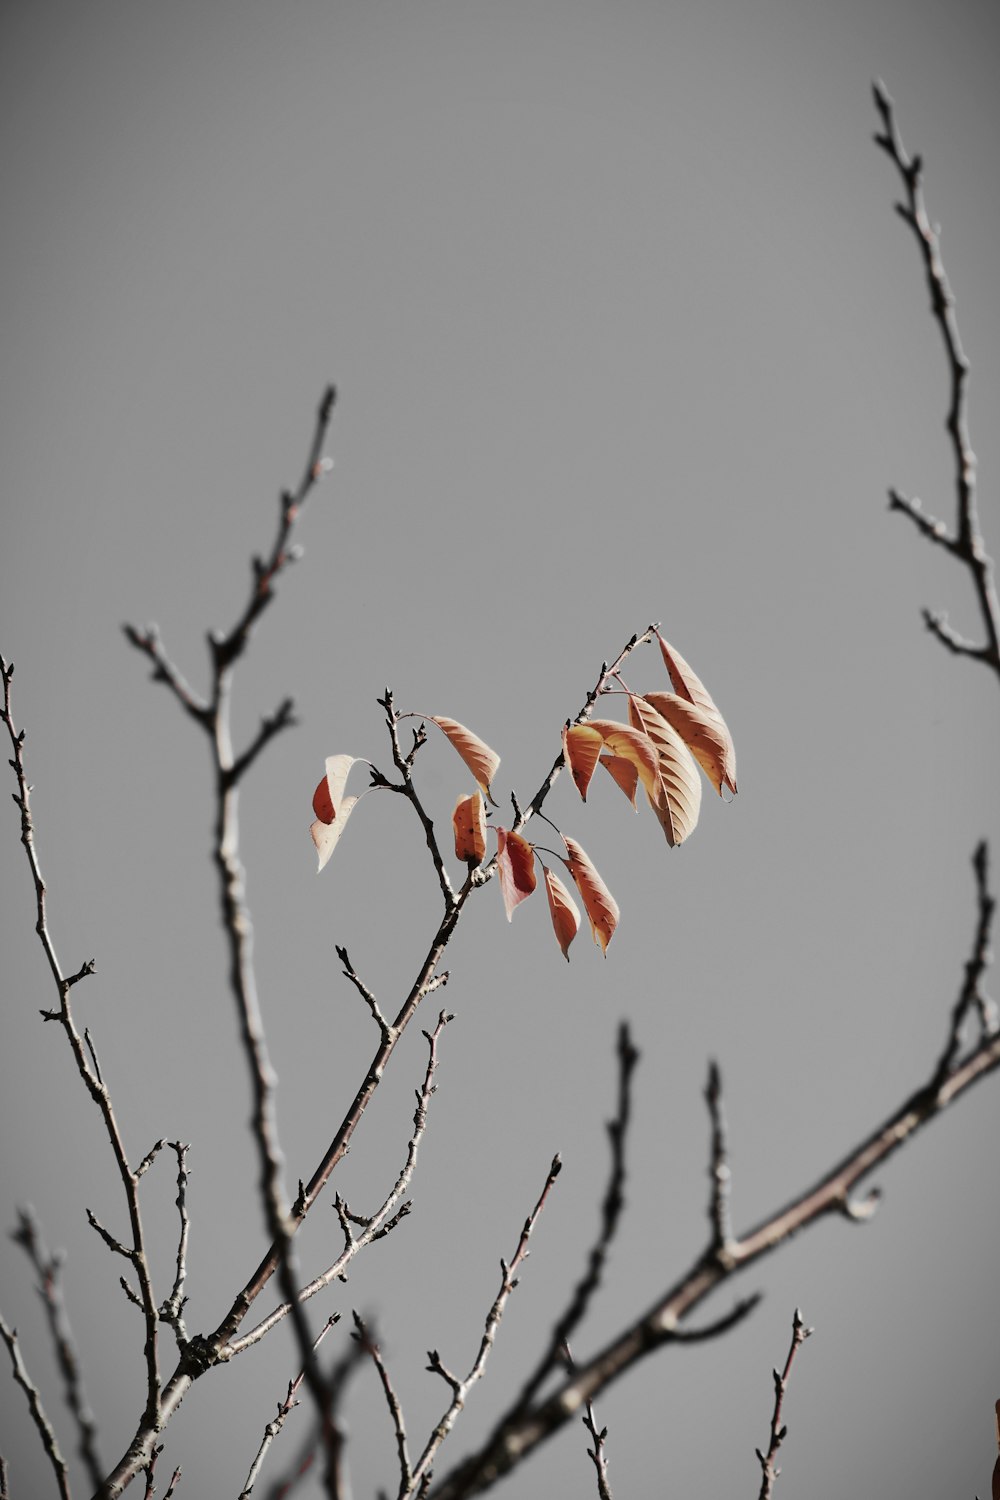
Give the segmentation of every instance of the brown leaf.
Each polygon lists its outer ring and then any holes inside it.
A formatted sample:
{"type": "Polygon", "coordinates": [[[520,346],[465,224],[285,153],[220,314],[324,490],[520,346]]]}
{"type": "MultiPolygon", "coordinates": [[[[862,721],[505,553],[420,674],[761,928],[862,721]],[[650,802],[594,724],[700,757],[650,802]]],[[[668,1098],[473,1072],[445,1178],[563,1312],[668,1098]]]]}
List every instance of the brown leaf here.
{"type": "Polygon", "coordinates": [[[657,748],[645,732],[641,724],[634,723],[631,727],[612,720],[592,720],[590,725],[601,733],[604,743],[613,756],[630,761],[634,766],[650,798],[658,796],[659,772],[657,748]]]}
{"type": "Polygon", "coordinates": [[[582,799],[586,801],[587,791],[603,745],[603,738],[599,730],[586,723],[565,726],[563,732],[563,749],[565,760],[582,799]]]}
{"type": "Polygon", "coordinates": [[[725,759],[725,771],[721,784],[728,787],[735,795],[737,791],[735,775],[735,751],[730,733],[723,717],[704,685],[684,658],[657,633],[662,657],[676,694],[698,708],[721,728],[727,742],[728,753],[725,759]]]}
{"type": "Polygon", "coordinates": [[[314,822],[310,828],[310,833],[318,854],[318,872],[322,870],[332,854],[339,840],[351,812],[358,800],[354,795],[342,799],[337,809],[335,820],[328,823],[321,819],[314,822]]]}
{"type": "Polygon", "coordinates": [[[327,758],[325,775],[317,787],[312,800],[313,809],[318,820],[326,824],[332,823],[337,815],[337,809],[342,799],[348,774],[355,761],[354,757],[344,754],[327,758]]]}
{"type": "Polygon", "coordinates": [[[492,802],[490,784],[500,763],[500,757],[472,732],[457,721],[443,716],[430,716],[431,720],[442,730],[473,775],[484,794],[492,802]]]}
{"type": "Polygon", "coordinates": [[[638,782],[638,773],[634,764],[624,758],[603,753],[600,758],[601,763],[609,773],[629,800],[636,809],[636,794],[638,782]]]}
{"type": "Polygon", "coordinates": [[[720,715],[713,715],[703,708],[677,695],[663,692],[654,692],[644,695],[645,699],[680,735],[720,796],[724,785],[735,793],[735,752],[731,737],[720,715]]]}
{"type": "Polygon", "coordinates": [[[498,847],[497,866],[500,885],[508,921],[512,919],[514,909],[534,891],[537,883],[534,849],[530,842],[514,831],[497,827],[498,847]]]}
{"type": "Polygon", "coordinates": [[[617,904],[581,845],[567,835],[562,835],[568,854],[569,870],[579,892],[589,919],[593,938],[606,956],[606,950],[619,922],[620,913],[617,904]]]}
{"type": "Polygon", "coordinates": [[[480,864],[486,852],[486,827],[484,802],[481,793],[477,791],[469,796],[458,798],[452,816],[455,841],[455,853],[458,860],[474,865],[480,864]]]}
{"type": "Polygon", "coordinates": [[[701,784],[695,764],[683,741],[674,728],[646,700],[629,696],[629,717],[635,725],[642,728],[656,749],[658,757],[659,785],[656,793],[651,795],[647,787],[647,796],[661,824],[669,845],[674,848],[685,840],[697,825],[701,799],[701,784]]]}
{"type": "Polygon", "coordinates": [[[569,947],[578,932],[580,923],[580,913],[567,888],[555,873],[546,866],[543,867],[551,921],[556,938],[564,957],[569,961],[569,947]]]}

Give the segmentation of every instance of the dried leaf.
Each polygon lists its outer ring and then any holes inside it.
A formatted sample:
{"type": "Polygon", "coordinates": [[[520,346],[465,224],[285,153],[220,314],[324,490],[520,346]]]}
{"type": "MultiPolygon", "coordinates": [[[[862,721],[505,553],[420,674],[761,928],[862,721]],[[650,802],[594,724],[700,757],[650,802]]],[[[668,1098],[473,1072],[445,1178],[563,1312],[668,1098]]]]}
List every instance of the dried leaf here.
{"type": "Polygon", "coordinates": [[[481,863],[486,851],[486,833],[485,806],[481,793],[477,791],[469,796],[459,798],[456,802],[452,817],[455,840],[456,859],[475,865],[481,863]]]}
{"type": "Polygon", "coordinates": [[[457,721],[443,716],[430,716],[431,720],[442,730],[473,775],[484,794],[492,802],[490,785],[500,763],[500,757],[472,732],[457,721]]]}
{"type": "Polygon", "coordinates": [[[586,801],[587,791],[604,742],[600,731],[587,723],[564,726],[563,734],[563,749],[565,760],[582,799],[586,801]]]}
{"type": "Polygon", "coordinates": [[[567,888],[557,875],[547,867],[543,867],[551,921],[556,938],[564,957],[569,961],[569,947],[578,932],[580,923],[580,913],[567,888]]]}
{"type": "Polygon", "coordinates": [[[659,781],[657,792],[652,796],[647,787],[647,796],[661,824],[669,845],[674,848],[685,840],[697,825],[701,800],[701,783],[696,766],[683,741],[676,731],[646,700],[629,696],[629,717],[635,725],[642,728],[656,749],[658,757],[659,781]]]}
{"type": "Polygon", "coordinates": [[[332,854],[339,840],[351,812],[359,799],[354,796],[344,797],[337,808],[335,820],[328,823],[321,819],[314,822],[310,828],[310,833],[318,854],[318,872],[322,870],[332,854]]]}
{"type": "Polygon", "coordinates": [[[498,846],[497,865],[499,880],[508,922],[512,919],[514,909],[534,891],[537,883],[534,849],[530,842],[516,832],[497,827],[498,846]]]}
{"type": "Polygon", "coordinates": [[[718,714],[712,715],[700,706],[677,695],[663,692],[654,692],[644,695],[645,699],[680,735],[720,796],[724,785],[735,793],[735,750],[727,728],[718,714]]]}
{"type": "Polygon", "coordinates": [[[661,637],[657,635],[662,657],[676,694],[699,709],[720,727],[725,736],[728,748],[722,785],[728,786],[735,796],[737,791],[735,775],[735,752],[731,736],[724,719],[704,685],[684,658],[661,637]]]}
{"type": "Polygon", "coordinates": [[[347,777],[355,759],[351,756],[343,754],[326,758],[326,774],[317,787],[312,800],[312,806],[317,818],[324,824],[333,823],[342,800],[347,777]]]}
{"type": "Polygon", "coordinates": [[[590,725],[601,733],[605,746],[613,756],[630,761],[635,767],[651,800],[658,795],[660,773],[657,748],[645,732],[641,724],[634,723],[631,727],[612,720],[592,720],[590,725]]]}
{"type": "Polygon", "coordinates": [[[600,761],[632,804],[636,809],[636,796],[638,781],[638,773],[634,764],[624,758],[607,754],[601,754],[600,761]]]}
{"type": "Polygon", "coordinates": [[[620,913],[617,904],[581,845],[568,836],[562,835],[568,854],[569,870],[579,892],[589,919],[593,938],[606,956],[606,950],[619,922],[620,913]]]}

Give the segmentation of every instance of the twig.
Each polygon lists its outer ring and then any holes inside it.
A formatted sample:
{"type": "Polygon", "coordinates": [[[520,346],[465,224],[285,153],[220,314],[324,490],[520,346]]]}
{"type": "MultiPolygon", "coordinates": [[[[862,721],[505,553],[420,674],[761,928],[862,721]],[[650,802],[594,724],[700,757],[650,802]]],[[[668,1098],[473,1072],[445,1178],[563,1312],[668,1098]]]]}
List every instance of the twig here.
{"type": "Polygon", "coordinates": [[[10,1500],[8,1470],[6,1460],[0,1455],[0,1500],[10,1500]]]}
{"type": "Polygon", "coordinates": [[[439,1449],[451,1431],[473,1386],[482,1376],[509,1298],[518,1285],[517,1272],[529,1252],[529,1240],[562,1166],[557,1154],[551,1162],[543,1189],[523,1228],[515,1253],[510,1263],[501,1260],[501,1281],[500,1288],[487,1316],[479,1349],[472,1366],[464,1379],[457,1378],[444,1366],[436,1349],[428,1352],[428,1368],[445,1380],[453,1392],[451,1402],[431,1434],[420,1457],[412,1471],[411,1485],[419,1485],[428,1473],[439,1449]]]}
{"type": "Polygon", "coordinates": [[[989,851],[985,841],[981,841],[974,853],[972,862],[977,885],[978,925],[972,951],[965,967],[964,980],[952,1013],[949,1035],[939,1061],[934,1083],[940,1085],[953,1069],[960,1050],[962,1028],[968,1014],[975,1008],[978,1012],[981,1037],[986,1038],[997,1034],[998,1026],[996,1006],[981,990],[982,978],[991,960],[990,937],[995,909],[995,900],[989,891],[989,851]]]}
{"type": "Polygon", "coordinates": [[[184,1293],[187,1271],[187,1255],[190,1227],[186,1193],[188,1177],[187,1162],[188,1145],[177,1142],[168,1142],[177,1159],[177,1196],[175,1201],[180,1221],[178,1244],[175,1260],[175,1276],[171,1292],[160,1308],[160,1316],[174,1331],[178,1345],[181,1349],[188,1340],[182,1314],[187,1299],[184,1293]]]}
{"type": "Polygon", "coordinates": [[[81,1369],[62,1290],[62,1258],[58,1255],[50,1255],[44,1244],[40,1225],[32,1208],[26,1206],[20,1210],[17,1228],[11,1236],[25,1251],[39,1280],[38,1291],[44,1305],[58,1365],[63,1380],[64,1394],[78,1433],[79,1451],[91,1483],[96,1488],[100,1486],[104,1471],[98,1452],[96,1421],[85,1396],[81,1369]]]}
{"type": "MultiPolygon", "coordinates": [[[[346,1431],[338,1416],[340,1405],[351,1377],[364,1358],[364,1351],[352,1340],[340,1358],[334,1365],[327,1380],[330,1395],[329,1416],[333,1454],[333,1469],[327,1476],[327,1491],[332,1500],[349,1500],[350,1488],[346,1463],[346,1431]]],[[[313,1465],[320,1439],[315,1424],[301,1446],[298,1457],[291,1463],[284,1477],[272,1481],[267,1491],[267,1500],[284,1500],[307,1474],[313,1465]]]]}
{"type": "Polygon", "coordinates": [[[401,1405],[379,1347],[356,1310],[354,1314],[355,1330],[354,1337],[364,1351],[368,1354],[376,1368],[393,1425],[396,1443],[400,1477],[398,1492],[399,1500],[404,1500],[411,1489],[413,1477],[410,1463],[406,1430],[401,1405]]]}
{"type": "Polygon", "coordinates": [[[358,976],[349,958],[346,947],[335,945],[335,950],[342,965],[344,974],[354,986],[367,1005],[380,1030],[383,1044],[392,1040],[391,1029],[383,1014],[373,993],[358,976]]]}
{"type": "MultiPolygon", "coordinates": [[[[249,1471],[239,1500],[248,1500],[270,1448],[282,1429],[290,1413],[298,1404],[298,1393],[304,1378],[304,1372],[300,1371],[299,1375],[289,1382],[284,1401],[278,1404],[276,1416],[265,1427],[261,1443],[249,1471]]],[[[340,1318],[340,1313],[334,1313],[327,1319],[313,1343],[313,1350],[317,1351],[321,1343],[340,1318]]]]}
{"type": "Polygon", "coordinates": [[[10,1329],[0,1315],[0,1337],[6,1345],[11,1360],[13,1377],[25,1394],[30,1412],[53,1470],[58,1493],[62,1500],[70,1500],[70,1493],[67,1467],[62,1457],[54,1431],[42,1407],[40,1396],[27,1371],[20,1352],[16,1330],[10,1329]]]}
{"type": "Polygon", "coordinates": [[[792,1367],[797,1351],[814,1330],[805,1326],[800,1311],[796,1309],[793,1318],[792,1339],[783,1371],[773,1370],[775,1393],[774,1407],[771,1421],[769,1446],[765,1455],[759,1448],[755,1450],[762,1469],[762,1480],[758,1500],[771,1500],[775,1481],[781,1471],[776,1465],[775,1460],[780,1447],[787,1434],[787,1428],[782,1421],[782,1410],[792,1367]]]}
{"type": "Polygon", "coordinates": [[[626,1144],[631,1117],[632,1077],[640,1054],[633,1044],[628,1024],[623,1022],[619,1028],[617,1046],[618,1074],[618,1100],[616,1114],[607,1126],[611,1152],[610,1173],[602,1204],[600,1224],[597,1237],[589,1253],[585,1272],[574,1289],[565,1309],[554,1325],[549,1341],[538,1363],[524,1384],[507,1417],[527,1410],[547,1377],[564,1362],[569,1340],[584,1318],[601,1283],[608,1255],[619,1225],[625,1202],[624,1191],[626,1176],[626,1144]]]}
{"type": "Polygon", "coordinates": [[[970,569],[986,638],[981,646],[967,641],[951,628],[944,616],[925,610],[924,619],[928,628],[950,652],[982,661],[1000,677],[1000,614],[991,559],[986,552],[978,520],[976,498],[976,461],[969,437],[967,414],[967,382],[970,366],[962,347],[955,312],[955,302],[940,254],[939,231],[929,220],[924,203],[921,157],[907,155],[895,119],[893,101],[880,81],[873,86],[875,104],[884,128],[873,138],[894,163],[902,179],[906,202],[896,204],[897,211],[914,233],[923,259],[933,316],[940,329],[949,366],[951,389],[946,425],[952,447],[955,467],[956,517],[953,533],[944,523],[924,514],[920,501],[890,490],[890,509],[905,513],[925,538],[948,551],[970,569]]]}
{"type": "Polygon", "coordinates": [[[412,769],[415,754],[425,739],[422,725],[414,736],[414,743],[409,753],[404,756],[398,739],[398,724],[401,716],[395,711],[392,692],[387,685],[384,696],[376,701],[384,710],[393,760],[402,781],[398,785],[387,781],[379,774],[375,784],[405,795],[413,806],[421,823],[443,897],[446,914],[454,907],[456,896],[435,835],[433,822],[425,809],[413,782],[412,769]]]}
{"type": "MultiPolygon", "coordinates": [[[[498,1423],[485,1444],[432,1487],[430,1500],[461,1500],[484,1491],[553,1434],[591,1399],[656,1349],[684,1337],[683,1322],[723,1281],[768,1255],[801,1230],[828,1216],[866,1217],[870,1208],[855,1205],[852,1195],[859,1184],[942,1111],[1000,1065],[1000,1033],[984,1035],[974,1049],[941,1077],[939,1067],[880,1125],[806,1191],[742,1235],[731,1239],[728,1254],[721,1261],[714,1248],[714,1233],[703,1255],[647,1310],[549,1395],[524,1412],[516,1406],[498,1423]]],[[[754,1306],[751,1298],[706,1332],[719,1333],[754,1306]]],[[[978,920],[973,954],[981,940],[981,924],[978,920]]]]}
{"type": "MultiPolygon", "coordinates": [[[[589,1399],[585,1405],[585,1413],[582,1421],[593,1442],[593,1447],[586,1450],[594,1466],[596,1473],[599,1500],[613,1500],[607,1472],[607,1459],[605,1450],[608,1427],[598,1428],[593,1404],[589,1399]]],[[[571,1370],[575,1367],[569,1343],[563,1345],[563,1356],[566,1369],[571,1370]]]]}
{"type": "Polygon", "coordinates": [[[36,927],[59,998],[59,1010],[42,1013],[44,1018],[59,1022],[69,1043],[78,1073],[100,1112],[124,1189],[131,1230],[131,1248],[126,1252],[136,1271],[145,1326],[146,1399],[143,1422],[152,1425],[155,1421],[160,1392],[157,1346],[157,1313],[139,1202],[138,1174],[131,1169],[109,1092],[97,1065],[94,1047],[80,1035],[72,1011],[71,992],[77,983],[95,972],[94,960],[86,961],[76,973],[67,977],[60,964],[48,926],[47,892],[37,853],[28,782],[23,753],[25,730],[17,730],[13,721],[11,689],[14,666],[0,657],[5,699],[0,719],[6,726],[13,751],[11,763],[19,787],[13,798],[21,814],[21,839],[28,861],[36,895],[36,927]],[[95,1059],[92,1067],[88,1054],[95,1059]]]}

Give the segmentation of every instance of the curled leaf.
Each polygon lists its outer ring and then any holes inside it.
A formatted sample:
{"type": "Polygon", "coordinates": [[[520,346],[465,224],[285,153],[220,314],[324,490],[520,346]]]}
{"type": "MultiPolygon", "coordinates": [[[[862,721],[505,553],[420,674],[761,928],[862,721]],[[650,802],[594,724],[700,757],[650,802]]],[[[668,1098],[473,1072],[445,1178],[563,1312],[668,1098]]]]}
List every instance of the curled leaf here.
{"type": "Polygon", "coordinates": [[[723,785],[736,792],[735,750],[728,729],[719,714],[712,714],[697,704],[672,693],[655,692],[644,695],[645,700],[678,732],[701,767],[716,791],[721,797],[723,785]]]}
{"type": "Polygon", "coordinates": [[[456,859],[475,865],[480,864],[486,852],[486,827],[484,802],[481,792],[477,791],[469,796],[458,798],[452,816],[456,859]]]}
{"type": "Polygon", "coordinates": [[[669,845],[674,848],[685,840],[697,825],[701,799],[701,784],[695,764],[683,741],[676,731],[647,700],[629,696],[629,715],[632,722],[643,730],[656,749],[658,760],[658,785],[653,795],[646,787],[649,801],[661,824],[669,845]]]}
{"type": "Polygon", "coordinates": [[[356,759],[351,756],[343,754],[326,758],[326,773],[316,788],[312,801],[312,806],[318,820],[326,824],[333,823],[337,814],[337,810],[343,798],[344,789],[349,772],[356,759]]]}
{"type": "Polygon", "coordinates": [[[569,870],[579,892],[589,919],[593,938],[606,956],[606,950],[619,922],[620,912],[617,904],[581,845],[567,835],[562,836],[567,849],[569,870]]]}
{"type": "Polygon", "coordinates": [[[606,754],[602,754],[599,761],[606,769],[629,800],[636,809],[636,794],[638,782],[638,773],[634,764],[622,757],[606,754]]]}
{"type": "Polygon", "coordinates": [[[339,840],[351,812],[358,800],[354,795],[342,799],[337,809],[335,819],[328,823],[320,818],[310,826],[310,833],[318,854],[318,872],[322,870],[332,854],[339,840]]]}
{"type": "Polygon", "coordinates": [[[553,871],[546,866],[544,870],[544,876],[552,926],[558,943],[565,958],[569,961],[569,947],[578,932],[580,923],[580,913],[566,886],[553,871]]]}
{"type": "MultiPolygon", "coordinates": [[[[684,658],[657,633],[662,657],[676,695],[692,704],[719,727],[727,742],[727,751],[721,785],[729,787],[735,796],[737,790],[735,776],[735,751],[730,733],[723,717],[704,685],[684,658]]],[[[706,769],[706,773],[711,777],[712,773],[706,769]]]]}
{"type": "Polygon", "coordinates": [[[490,784],[500,764],[500,757],[470,730],[455,720],[442,716],[429,716],[431,720],[442,730],[469,769],[486,797],[492,802],[490,784]]]}
{"type": "Polygon", "coordinates": [[[604,742],[600,731],[588,723],[565,725],[563,732],[563,749],[565,760],[582,799],[586,801],[587,791],[604,742]]]}
{"type": "Polygon", "coordinates": [[[498,875],[508,921],[512,919],[514,909],[534,891],[537,881],[534,867],[535,859],[534,849],[531,843],[521,835],[513,831],[497,827],[498,846],[497,863],[498,875]]]}

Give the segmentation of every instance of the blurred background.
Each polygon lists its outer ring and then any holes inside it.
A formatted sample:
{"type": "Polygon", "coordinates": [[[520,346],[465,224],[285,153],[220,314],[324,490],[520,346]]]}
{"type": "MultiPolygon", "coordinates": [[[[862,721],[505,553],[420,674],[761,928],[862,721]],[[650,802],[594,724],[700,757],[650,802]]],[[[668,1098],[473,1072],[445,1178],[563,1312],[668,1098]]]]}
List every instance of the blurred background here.
{"type": "MultiPolygon", "coordinates": [[[[308,1314],[345,1313],[325,1357],[344,1352],[353,1307],[373,1319],[418,1449],[448,1396],[425,1354],[468,1369],[500,1274],[557,1148],[565,1163],[486,1372],[437,1468],[441,1475],[484,1434],[536,1358],[596,1233],[615,1093],[614,1034],[625,1017],[640,1048],[626,1218],[576,1356],[584,1359],[686,1269],[707,1236],[707,1061],[719,1060],[731,1133],[734,1225],[744,1230],[813,1181],[927,1077],[942,1045],[974,928],[973,846],[996,833],[997,691],[986,671],[945,655],[919,621],[925,603],[979,637],[968,577],[886,508],[889,484],[954,517],[945,362],[892,164],[873,144],[872,78],[884,77],[908,148],[921,154],[972,371],[970,415],[987,543],[1000,548],[997,8],[973,1],[507,0],[36,4],[0,15],[3,526],[0,649],[13,660],[53,934],[66,971],[98,961],[75,1006],[94,1038],[134,1160],[162,1136],[191,1142],[189,1330],[214,1327],[264,1249],[248,1098],[209,859],[211,786],[202,738],[122,638],[122,622],[158,622],[168,651],[197,689],[207,684],[206,629],[231,625],[247,594],[250,555],[271,545],[279,491],[298,482],[323,385],[340,388],[329,448],[335,462],[298,529],[305,559],[285,577],[236,680],[238,738],[291,693],[302,725],[274,742],[245,781],[240,823],[289,1186],[313,1170],[369,1063],[378,1034],[333,953],[340,942],[390,1014],[407,991],[438,920],[439,893],[416,820],[400,798],[367,797],[320,879],[308,835],[311,792],[335,751],[390,763],[377,697],[390,683],[399,707],[461,719],[502,755],[497,800],[531,797],[604,660],[655,619],[703,678],[734,731],[741,796],[728,808],[707,792],[699,828],[679,851],[603,777],[584,806],[563,777],[546,810],[596,861],[623,913],[606,962],[583,931],[564,965],[540,894],[506,922],[495,882],[472,903],[447,957],[449,1026],[408,1219],[308,1314]]],[[[614,1494],[756,1494],[772,1403],[771,1367],[785,1359],[795,1305],[816,1328],[792,1378],[779,1494],[973,1497],[989,1487],[1000,1371],[996,1291],[998,1082],[989,1079],[875,1176],[885,1199],[871,1224],[814,1227],[704,1308],[704,1322],[756,1289],[764,1304],[724,1341],[661,1352],[599,1398],[614,1494]]],[[[108,1466],[122,1454],[142,1409],[141,1323],[84,1211],[124,1235],[124,1204],[105,1138],[58,1029],[37,1016],[53,1002],[13,807],[3,818],[2,1226],[33,1202],[51,1246],[66,1248],[65,1293],[108,1466]]],[[[182,1464],[181,1496],[235,1496],[297,1363],[285,1330],[200,1383],[165,1433],[159,1485],[182,1464]]],[[[427,1048],[416,1025],[406,1037],[334,1183],[359,1214],[374,1210],[400,1167],[427,1048]]],[[[6,1234],[0,1243],[0,1300],[86,1494],[29,1264],[6,1234]]],[[[345,1409],[355,1496],[396,1489],[393,1434],[374,1371],[362,1370],[345,1409]]],[[[596,1492],[583,1429],[575,1422],[505,1484],[510,1496],[596,1492]]],[[[0,1443],[16,1498],[53,1492],[21,1392],[0,1383],[0,1443]]],[[[160,1297],[173,1274],[175,1182],[166,1155],[143,1183],[160,1297]]],[[[442,820],[471,779],[440,736],[419,755],[419,786],[442,820]]],[[[301,1238],[306,1275],[335,1258],[341,1230],[325,1201],[301,1238]]],[[[308,1427],[307,1408],[293,1414],[255,1493],[286,1469],[308,1427]]],[[[629,662],[631,687],[666,687],[657,652],[629,662]]]]}

